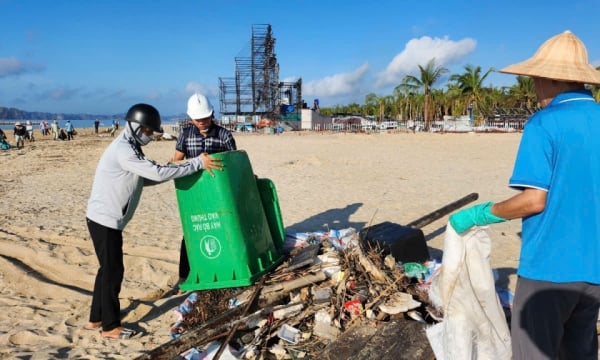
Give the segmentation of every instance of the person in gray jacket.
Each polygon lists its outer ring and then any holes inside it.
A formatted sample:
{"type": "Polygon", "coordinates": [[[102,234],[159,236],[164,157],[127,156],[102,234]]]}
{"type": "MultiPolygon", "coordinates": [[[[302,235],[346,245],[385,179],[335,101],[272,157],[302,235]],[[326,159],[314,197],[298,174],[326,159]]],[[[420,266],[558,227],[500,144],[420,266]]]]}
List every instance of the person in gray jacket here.
{"type": "Polygon", "coordinates": [[[222,170],[221,160],[211,158],[205,153],[179,164],[161,165],[145,157],[142,148],[152,140],[153,134],[162,132],[160,114],[153,106],[146,104],[136,104],[127,111],[125,130],[111,143],[100,158],[96,171],[86,213],[87,225],[99,263],[99,267],[95,280],[89,319],[86,329],[101,329],[101,335],[106,338],[119,339],[128,339],[137,334],[137,331],[123,327],[120,320],[120,308],[119,295],[124,272],[122,244],[123,245],[122,231],[133,216],[141,196],[143,186],[156,184],[188,175],[204,169],[212,175],[214,170],[222,170]]]}

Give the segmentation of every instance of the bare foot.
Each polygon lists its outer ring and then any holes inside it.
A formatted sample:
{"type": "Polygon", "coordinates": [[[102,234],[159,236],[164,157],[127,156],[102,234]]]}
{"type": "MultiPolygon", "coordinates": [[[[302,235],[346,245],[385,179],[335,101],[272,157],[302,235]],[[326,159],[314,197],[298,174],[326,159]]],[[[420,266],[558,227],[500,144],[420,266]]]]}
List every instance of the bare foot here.
{"type": "Polygon", "coordinates": [[[89,330],[93,330],[100,329],[102,324],[102,322],[100,321],[98,322],[88,322],[84,327],[84,329],[89,330]]]}

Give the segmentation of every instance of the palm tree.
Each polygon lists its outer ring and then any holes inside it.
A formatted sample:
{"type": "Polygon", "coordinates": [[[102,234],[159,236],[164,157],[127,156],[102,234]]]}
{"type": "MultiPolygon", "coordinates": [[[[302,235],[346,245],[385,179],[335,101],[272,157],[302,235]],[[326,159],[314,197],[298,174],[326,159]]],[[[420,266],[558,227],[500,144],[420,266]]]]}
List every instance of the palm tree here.
{"type": "Polygon", "coordinates": [[[410,75],[405,76],[402,83],[405,87],[418,91],[422,90],[424,95],[424,107],[423,111],[425,123],[425,130],[429,130],[432,119],[431,89],[436,82],[440,79],[442,75],[448,72],[448,69],[441,66],[435,66],[435,58],[432,58],[425,67],[418,65],[420,72],[420,78],[410,75]]]}
{"type": "Polygon", "coordinates": [[[513,107],[521,109],[525,109],[529,112],[533,111],[536,106],[535,105],[537,96],[536,95],[533,78],[520,75],[516,77],[517,83],[509,88],[509,92],[510,100],[514,101],[513,107]]]}
{"type": "Polygon", "coordinates": [[[409,93],[407,88],[401,84],[395,87],[393,91],[393,96],[395,99],[396,104],[401,120],[411,120],[409,93]]]}
{"type": "Polygon", "coordinates": [[[367,115],[371,115],[375,116],[376,111],[377,111],[379,99],[377,95],[374,93],[370,93],[365,96],[365,104],[363,108],[363,113],[367,115]]]}
{"type": "Polygon", "coordinates": [[[467,107],[468,100],[465,100],[462,95],[462,91],[460,87],[455,83],[447,83],[447,90],[445,94],[445,101],[444,105],[446,109],[446,115],[454,115],[452,116],[461,115],[465,115],[464,111],[467,107]]]}
{"type": "Polygon", "coordinates": [[[393,96],[387,95],[388,96],[383,96],[378,99],[379,113],[379,117],[381,121],[385,121],[386,115],[387,114],[392,114],[393,109],[394,105],[394,100],[393,96]]]}
{"type": "Polygon", "coordinates": [[[473,112],[476,108],[480,108],[480,112],[489,112],[489,108],[485,108],[483,99],[485,91],[484,92],[483,82],[491,72],[496,71],[492,68],[490,68],[481,76],[481,67],[469,64],[464,67],[465,72],[461,74],[454,74],[450,76],[449,81],[455,82],[461,90],[463,95],[468,97],[468,102],[465,103],[473,105],[473,112]]]}

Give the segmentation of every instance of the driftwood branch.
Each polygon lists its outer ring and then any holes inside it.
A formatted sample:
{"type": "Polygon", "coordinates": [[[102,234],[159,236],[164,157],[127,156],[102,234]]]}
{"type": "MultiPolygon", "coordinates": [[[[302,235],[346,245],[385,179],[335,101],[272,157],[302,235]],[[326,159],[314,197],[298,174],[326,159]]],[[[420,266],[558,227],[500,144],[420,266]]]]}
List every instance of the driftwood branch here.
{"type": "Polygon", "coordinates": [[[293,290],[324,281],[327,277],[323,271],[318,271],[317,273],[301,277],[293,280],[264,287],[261,292],[259,298],[259,306],[263,307],[274,303],[286,297],[293,290]]]}

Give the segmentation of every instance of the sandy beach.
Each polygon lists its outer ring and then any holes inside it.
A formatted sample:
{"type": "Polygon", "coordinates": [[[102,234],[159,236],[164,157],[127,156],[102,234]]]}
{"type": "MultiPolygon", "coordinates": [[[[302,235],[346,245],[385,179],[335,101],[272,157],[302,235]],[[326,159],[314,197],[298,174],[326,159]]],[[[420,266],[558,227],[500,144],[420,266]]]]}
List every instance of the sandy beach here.
{"type": "MultiPolygon", "coordinates": [[[[85,211],[98,159],[112,138],[107,135],[97,136],[91,134],[92,129],[85,129],[72,141],[54,141],[37,133],[38,140],[32,143],[26,142],[24,150],[0,151],[0,293],[0,358],[45,359],[57,358],[114,359],[131,359],[170,340],[169,331],[174,319],[172,309],[181,303],[186,296],[163,296],[176,282],[179,250],[182,233],[173,181],[145,189],[136,214],[124,232],[125,274],[121,295],[125,324],[136,324],[145,331],[144,337],[120,341],[102,339],[97,331],[85,330],[94,278],[98,264],[85,222],[85,211]]],[[[246,151],[257,176],[271,179],[276,185],[285,227],[287,232],[305,232],[352,227],[358,231],[365,226],[385,221],[406,224],[472,192],[479,193],[479,202],[504,199],[514,194],[507,186],[521,133],[490,134],[384,133],[363,134],[287,132],[281,135],[253,134],[235,134],[238,148],[246,151]]],[[[514,290],[520,243],[521,221],[513,221],[490,226],[488,231],[493,240],[491,264],[500,274],[499,285],[514,290]]],[[[441,258],[445,228],[448,216],[423,227],[432,258],[441,258]]],[[[173,155],[175,141],[157,141],[143,148],[147,156],[163,164],[173,155]]],[[[12,131],[8,131],[9,140],[13,145],[12,131]]]]}

